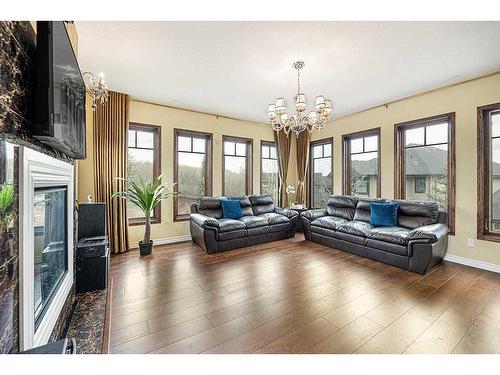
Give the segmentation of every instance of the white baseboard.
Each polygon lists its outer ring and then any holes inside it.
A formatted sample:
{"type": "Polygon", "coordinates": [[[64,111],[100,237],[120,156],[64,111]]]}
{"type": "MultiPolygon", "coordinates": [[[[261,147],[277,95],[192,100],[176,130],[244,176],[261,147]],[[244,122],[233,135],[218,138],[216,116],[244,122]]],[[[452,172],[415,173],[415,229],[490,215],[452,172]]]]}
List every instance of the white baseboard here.
{"type": "MultiPolygon", "coordinates": [[[[191,241],[191,236],[189,235],[179,235],[181,236],[177,236],[169,237],[165,238],[153,239],[154,243],[154,245],[162,245],[176,243],[188,241],[191,241]]],[[[133,242],[129,244],[129,248],[132,249],[138,248],[138,242],[133,242]]]]}
{"type": "Polygon", "coordinates": [[[445,261],[447,261],[477,268],[494,272],[500,273],[500,265],[490,263],[476,260],[468,258],[458,256],[450,254],[447,254],[444,258],[445,261]]]}

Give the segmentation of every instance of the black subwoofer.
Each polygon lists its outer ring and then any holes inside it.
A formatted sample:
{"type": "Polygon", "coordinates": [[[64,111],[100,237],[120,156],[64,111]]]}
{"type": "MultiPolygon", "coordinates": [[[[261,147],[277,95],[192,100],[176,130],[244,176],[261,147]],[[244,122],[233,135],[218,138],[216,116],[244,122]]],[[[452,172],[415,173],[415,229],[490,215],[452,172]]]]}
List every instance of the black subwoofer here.
{"type": "Polygon", "coordinates": [[[81,258],[76,261],[77,272],[76,279],[76,292],[79,293],[99,290],[106,289],[108,281],[109,259],[109,250],[107,247],[105,254],[101,256],[89,258],[81,258]]]}

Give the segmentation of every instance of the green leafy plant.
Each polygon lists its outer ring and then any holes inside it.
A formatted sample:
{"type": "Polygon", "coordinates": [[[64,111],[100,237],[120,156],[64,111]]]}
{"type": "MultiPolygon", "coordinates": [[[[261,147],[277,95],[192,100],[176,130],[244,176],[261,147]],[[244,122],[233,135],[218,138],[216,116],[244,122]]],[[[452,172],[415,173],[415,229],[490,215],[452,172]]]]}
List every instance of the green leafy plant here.
{"type": "Polygon", "coordinates": [[[145,221],[145,231],[143,240],[143,244],[147,244],[150,242],[151,230],[151,216],[153,213],[156,206],[161,203],[161,201],[174,197],[177,193],[173,191],[173,185],[169,184],[163,184],[161,181],[161,175],[152,181],[144,181],[141,177],[137,183],[128,179],[116,178],[126,182],[127,190],[116,192],[111,197],[117,197],[128,200],[130,202],[140,209],[144,213],[145,221]]]}
{"type": "Polygon", "coordinates": [[[0,228],[3,230],[7,230],[9,226],[15,215],[13,204],[14,200],[14,188],[12,184],[2,184],[0,188],[0,228]]]}

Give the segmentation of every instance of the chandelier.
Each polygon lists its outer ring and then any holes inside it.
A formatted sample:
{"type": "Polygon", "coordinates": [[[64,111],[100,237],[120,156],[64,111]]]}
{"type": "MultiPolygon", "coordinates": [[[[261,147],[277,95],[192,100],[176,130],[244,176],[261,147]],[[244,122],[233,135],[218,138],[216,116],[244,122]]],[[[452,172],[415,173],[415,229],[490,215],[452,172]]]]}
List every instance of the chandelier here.
{"type": "Polygon", "coordinates": [[[314,110],[307,115],[302,115],[307,106],[306,95],[300,92],[300,71],[306,64],[302,61],[295,61],[292,66],[297,70],[297,94],[295,98],[295,114],[290,116],[286,112],[286,106],[284,98],[280,98],[276,99],[275,104],[269,104],[267,114],[269,124],[272,126],[273,130],[278,132],[282,130],[288,135],[291,131],[298,136],[302,132],[307,129],[311,133],[315,130],[321,130],[329,120],[332,110],[332,100],[324,99],[323,95],[318,95],[315,100],[315,105],[314,110]]]}
{"type": "Polygon", "coordinates": [[[97,103],[104,105],[108,98],[108,87],[104,80],[104,73],[100,72],[98,80],[93,73],[89,72],[84,72],[82,75],[83,78],[88,91],[92,98],[92,111],[96,111],[97,103]]]}

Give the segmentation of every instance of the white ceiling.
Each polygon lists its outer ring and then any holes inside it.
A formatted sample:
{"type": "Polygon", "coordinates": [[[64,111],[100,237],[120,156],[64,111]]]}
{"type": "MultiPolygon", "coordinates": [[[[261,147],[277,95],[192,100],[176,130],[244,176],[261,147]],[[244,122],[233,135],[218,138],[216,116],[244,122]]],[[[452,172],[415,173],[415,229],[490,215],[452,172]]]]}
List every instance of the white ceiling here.
{"type": "Polygon", "coordinates": [[[76,22],[79,39],[79,59],[82,71],[104,72],[110,88],[147,101],[247,120],[265,122],[267,105],[282,95],[291,104],[296,90],[296,74],[291,65],[293,61],[300,59],[307,63],[302,72],[301,87],[311,103],[318,93],[333,98],[334,116],[339,117],[414,94],[450,84],[500,69],[500,22],[76,22]]]}

